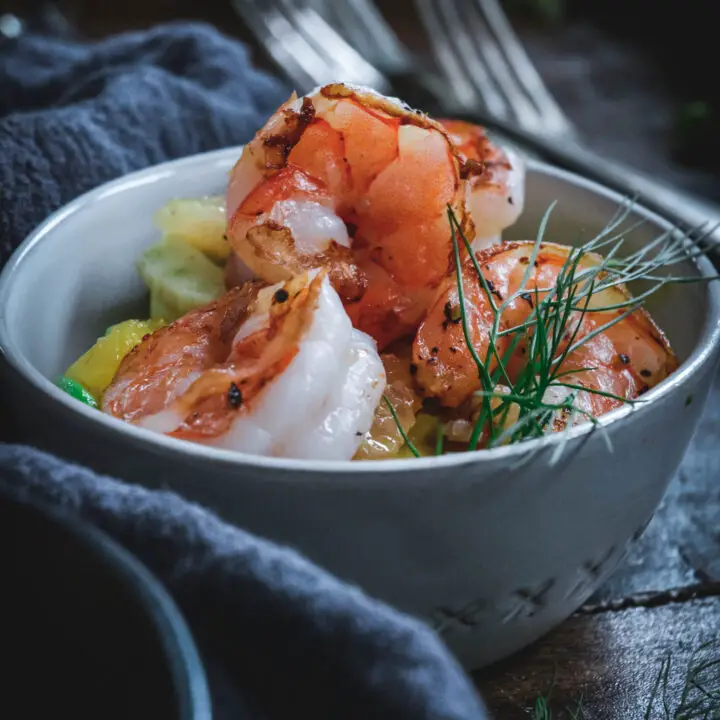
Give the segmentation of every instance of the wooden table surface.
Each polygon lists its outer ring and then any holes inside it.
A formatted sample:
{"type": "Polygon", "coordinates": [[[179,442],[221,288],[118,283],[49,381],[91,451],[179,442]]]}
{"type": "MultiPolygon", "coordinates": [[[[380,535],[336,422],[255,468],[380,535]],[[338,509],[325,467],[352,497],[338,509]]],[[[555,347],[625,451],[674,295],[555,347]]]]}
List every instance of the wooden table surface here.
{"type": "MultiPolygon", "coordinates": [[[[707,404],[711,412],[703,423],[684,465],[669,490],[659,511],[620,567],[589,603],[553,632],[518,655],[474,675],[478,687],[496,718],[548,718],[536,701],[552,688],[549,702],[553,718],[720,718],[720,708],[706,713],[697,702],[704,691],[687,682],[689,668],[707,658],[720,660],[720,395],[717,387],[707,404]],[[685,711],[678,708],[686,688],[685,711]],[[694,655],[705,642],[711,646],[694,655]],[[693,460],[702,452],[702,463],[693,460]],[[654,692],[655,700],[647,713],[654,692]]],[[[631,48],[608,38],[587,22],[580,21],[541,31],[529,27],[522,35],[551,89],[592,146],[692,190],[720,199],[720,177],[681,167],[671,158],[668,148],[675,106],[649,61],[631,48]]],[[[101,10],[93,3],[75,0],[76,20],[84,31],[96,35],[182,16],[212,20],[228,33],[248,37],[227,3],[132,1],[101,10]]],[[[405,39],[413,43],[419,35],[397,3],[385,4],[405,39]]],[[[695,680],[707,692],[720,692],[720,664],[706,668],[695,680]]],[[[552,532],[552,518],[548,518],[548,532],[552,532]]]]}

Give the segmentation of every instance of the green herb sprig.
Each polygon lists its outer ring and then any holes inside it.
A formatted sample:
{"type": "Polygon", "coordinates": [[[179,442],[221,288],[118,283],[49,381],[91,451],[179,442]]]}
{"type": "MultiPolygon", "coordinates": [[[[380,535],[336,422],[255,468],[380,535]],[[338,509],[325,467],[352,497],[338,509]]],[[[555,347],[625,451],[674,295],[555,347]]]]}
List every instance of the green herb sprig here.
{"type": "MultiPolygon", "coordinates": [[[[715,640],[700,645],[691,655],[683,672],[681,690],[679,696],[674,695],[672,690],[673,660],[671,653],[662,659],[642,715],[642,720],[715,720],[720,717],[720,646],[715,640]]],[[[585,711],[585,698],[582,694],[572,703],[571,707],[561,708],[552,699],[555,683],[554,676],[548,690],[536,698],[530,717],[534,720],[559,720],[564,717],[570,720],[579,720],[588,717],[585,711]]]]}
{"type": "Polygon", "coordinates": [[[420,453],[410,439],[401,424],[396,411],[389,398],[385,395],[383,395],[383,399],[387,406],[405,444],[413,455],[416,457],[421,457],[420,453]]]}
{"type": "MultiPolygon", "coordinates": [[[[573,380],[573,374],[594,371],[593,366],[567,370],[562,368],[569,356],[595,337],[639,310],[646,300],[666,285],[713,279],[663,274],[668,268],[706,253],[702,231],[683,233],[676,229],[669,230],[626,257],[619,256],[629,234],[644,223],[639,222],[623,229],[634,205],[629,202],[621,205],[602,231],[579,247],[571,249],[552,287],[529,287],[535,262],[541,250],[555,203],[550,206],[541,220],[523,277],[517,290],[498,302],[457,217],[451,207],[447,208],[464,340],[477,369],[481,389],[475,393],[481,403],[467,449],[475,451],[485,435],[485,446],[489,448],[543,436],[552,431],[556,418],[563,417],[565,429],[579,422],[588,422],[601,429],[602,423],[578,403],[579,394],[598,395],[631,406],[644,400],[619,396],[573,380]],[[488,301],[493,317],[487,340],[487,350],[482,358],[474,342],[466,307],[466,283],[473,282],[461,260],[461,242],[470,260],[471,272],[488,301]],[[650,285],[642,292],[619,303],[591,307],[590,300],[605,290],[622,287],[640,280],[650,285]],[[519,297],[532,298],[532,310],[523,322],[511,327],[500,327],[504,311],[519,297]],[[522,341],[527,347],[525,364],[514,381],[510,377],[508,363],[522,341]],[[617,314],[609,320],[582,334],[586,315],[600,312],[617,314]],[[513,409],[517,415],[516,420],[505,427],[513,409]]],[[[558,461],[564,446],[562,442],[556,449],[551,462],[558,461]]]]}
{"type": "Polygon", "coordinates": [[[669,696],[669,682],[671,673],[672,657],[669,653],[662,662],[643,719],[652,720],[654,708],[662,706],[662,720],[712,720],[720,717],[720,658],[707,652],[712,649],[718,651],[717,643],[709,642],[702,645],[692,654],[687,667],[682,691],[676,707],[671,708],[669,696]]]}
{"type": "MultiPolygon", "coordinates": [[[[565,413],[569,420],[573,412],[595,419],[575,403],[578,393],[587,388],[562,381],[557,377],[563,361],[570,352],[612,325],[610,321],[578,341],[576,338],[598,283],[597,273],[578,271],[582,259],[597,243],[591,243],[570,252],[553,288],[527,290],[528,286],[554,204],[542,219],[524,274],[517,291],[506,298],[498,308],[494,305],[487,281],[479,267],[470,244],[451,209],[448,210],[451,225],[458,285],[460,289],[463,271],[457,250],[457,234],[461,235],[483,290],[490,300],[494,315],[493,325],[490,331],[486,363],[494,356],[498,364],[498,371],[488,379],[488,373],[480,374],[481,390],[476,394],[484,399],[468,448],[474,450],[484,428],[490,428],[488,447],[544,435],[558,413],[565,413]],[[516,299],[529,294],[533,299],[533,308],[527,320],[520,326],[504,330],[499,329],[502,313],[516,299]],[[527,361],[516,382],[510,381],[505,363],[523,339],[527,345],[527,361]],[[513,404],[518,408],[518,419],[496,437],[493,432],[498,415],[504,425],[513,404]],[[553,386],[572,390],[561,403],[552,403],[547,400],[547,393],[553,386]],[[513,335],[507,352],[501,357],[497,350],[498,339],[504,335],[513,335]],[[563,351],[561,347],[571,316],[580,312],[563,351]],[[510,392],[497,392],[497,380],[502,375],[510,392]],[[493,410],[490,400],[494,398],[498,402],[493,410]]],[[[635,310],[634,305],[614,321],[619,321],[635,310]]],[[[467,309],[461,295],[461,315],[465,318],[467,309]]]]}

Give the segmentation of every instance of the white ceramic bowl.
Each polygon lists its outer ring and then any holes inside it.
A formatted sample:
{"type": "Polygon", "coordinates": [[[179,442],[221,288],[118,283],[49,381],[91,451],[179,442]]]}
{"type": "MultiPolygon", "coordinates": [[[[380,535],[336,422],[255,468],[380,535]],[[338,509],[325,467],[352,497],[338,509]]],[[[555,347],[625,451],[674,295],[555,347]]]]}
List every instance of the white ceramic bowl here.
{"type": "MultiPolygon", "coordinates": [[[[153,212],[171,198],[221,192],[240,149],[230,149],[169,163],[121,178],[76,200],[45,222],[18,250],[0,279],[0,345],[4,354],[3,403],[11,414],[14,435],[129,481],[176,490],[251,531],[294,546],[341,577],[432,624],[468,667],[476,668],[526,646],[572,613],[600,584],[620,559],[629,540],[644,529],[683,455],[699,419],[719,354],[720,287],[705,283],[667,287],[650,307],[683,362],[676,374],[644,396],[649,402],[635,408],[623,407],[602,418],[614,450],[610,453],[600,433],[576,427],[557,467],[548,464],[559,437],[488,451],[417,460],[353,463],[294,461],[232,454],[155,435],[92,410],[59,391],[50,381],[114,322],[146,314],[146,295],[133,263],[143,248],[158,238],[152,223],[153,212]]],[[[612,192],[570,174],[530,162],[526,212],[507,237],[534,237],[541,216],[552,201],[559,200],[546,238],[569,243],[604,226],[622,200],[612,192]]],[[[630,248],[638,247],[667,226],[658,218],[638,208],[629,222],[644,216],[648,224],[633,232],[630,248]]],[[[704,260],[677,270],[684,273],[709,274],[712,266],[704,260]]]]}

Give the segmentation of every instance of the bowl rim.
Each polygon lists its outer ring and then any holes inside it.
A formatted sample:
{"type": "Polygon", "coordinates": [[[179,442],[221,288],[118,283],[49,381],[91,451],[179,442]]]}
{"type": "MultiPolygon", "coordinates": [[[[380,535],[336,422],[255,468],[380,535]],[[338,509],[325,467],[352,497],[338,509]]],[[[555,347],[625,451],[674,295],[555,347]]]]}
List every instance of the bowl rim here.
{"type": "Polygon", "coordinates": [[[94,555],[108,570],[116,581],[125,585],[155,629],[157,643],[161,646],[171,677],[179,707],[181,720],[209,720],[212,716],[212,705],[207,676],[193,635],[182,612],[165,587],[151,570],[136,556],[103,530],[89,521],[72,515],[67,508],[53,506],[47,501],[28,497],[0,482],[0,496],[7,502],[21,506],[42,517],[61,532],[74,537],[87,553],[94,555]]]}
{"type": "MultiPolygon", "coordinates": [[[[656,404],[659,399],[681,392],[683,386],[717,353],[720,346],[720,287],[715,283],[707,283],[708,311],[701,337],[690,355],[673,374],[648,392],[643,403],[621,406],[600,417],[597,424],[583,424],[560,433],[501,447],[431,457],[360,461],[275,458],[226,450],[165,436],[130,424],[78,402],[41,374],[9,339],[10,335],[6,310],[8,297],[22,272],[22,265],[29,256],[39,251],[42,243],[57,227],[90,204],[96,205],[105,198],[139,186],[152,184],[196,168],[217,165],[219,170],[230,169],[244,146],[234,146],[168,161],[118,177],[79,196],[50,215],[18,246],[0,274],[0,353],[22,378],[39,391],[86,420],[123,435],[130,441],[156,453],[171,452],[192,463],[209,462],[228,470],[237,471],[249,467],[280,471],[312,472],[321,477],[342,474],[383,475],[413,471],[442,470],[468,465],[485,465],[497,462],[522,460],[544,450],[597,431],[656,404]]],[[[628,200],[611,189],[576,174],[531,158],[525,158],[527,168],[575,186],[620,204],[628,200]]],[[[675,227],[664,218],[635,202],[632,209],[646,220],[665,230],[675,227]]],[[[701,275],[707,278],[717,274],[708,257],[701,256],[693,260],[701,275]]]]}

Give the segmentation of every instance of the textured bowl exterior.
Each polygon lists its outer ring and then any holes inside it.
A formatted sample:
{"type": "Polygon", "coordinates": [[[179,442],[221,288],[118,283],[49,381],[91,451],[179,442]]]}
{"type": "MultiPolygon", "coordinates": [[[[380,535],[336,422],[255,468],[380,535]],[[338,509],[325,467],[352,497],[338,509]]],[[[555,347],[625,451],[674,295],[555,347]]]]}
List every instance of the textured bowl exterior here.
{"type": "MultiPolygon", "coordinates": [[[[673,297],[660,323],[689,358],[671,379],[649,393],[646,404],[613,412],[603,420],[603,431],[574,430],[567,441],[554,436],[527,446],[416,461],[341,463],[278,460],[223,453],[157,436],[99,415],[53,389],[47,380],[104,328],[98,316],[117,306],[127,318],[134,295],[142,308],[142,286],[128,275],[114,286],[97,264],[88,269],[88,288],[71,278],[47,289],[43,302],[54,317],[28,338],[27,323],[37,315],[31,290],[66,243],[86,229],[77,217],[85,212],[111,220],[124,210],[128,224],[110,234],[132,236],[134,219],[172,197],[218,191],[238,150],[230,150],[173,163],[129,177],[80,200],[38,229],[0,279],[0,334],[3,405],[15,436],[125,480],[174,490],[250,531],[294,547],[340,577],[422,619],[435,628],[467,668],[478,668],[521,649],[562,621],[596,590],[622,557],[628,543],[644,529],[681,460],[699,420],[718,360],[719,294],[713,285],[702,284],[673,297]],[[116,294],[115,302],[92,310],[77,309],[102,292],[116,294]],[[67,340],[70,351],[54,346],[81,324],[80,337],[67,340]]],[[[545,203],[545,193],[567,192],[573,212],[592,213],[620,200],[608,191],[556,170],[532,163],[528,202],[545,203]]],[[[120,247],[106,252],[126,255],[125,265],[131,265],[131,252],[120,247]]],[[[138,248],[153,240],[149,236],[135,241],[138,248]]],[[[663,222],[646,214],[656,230],[663,222]]]]}

